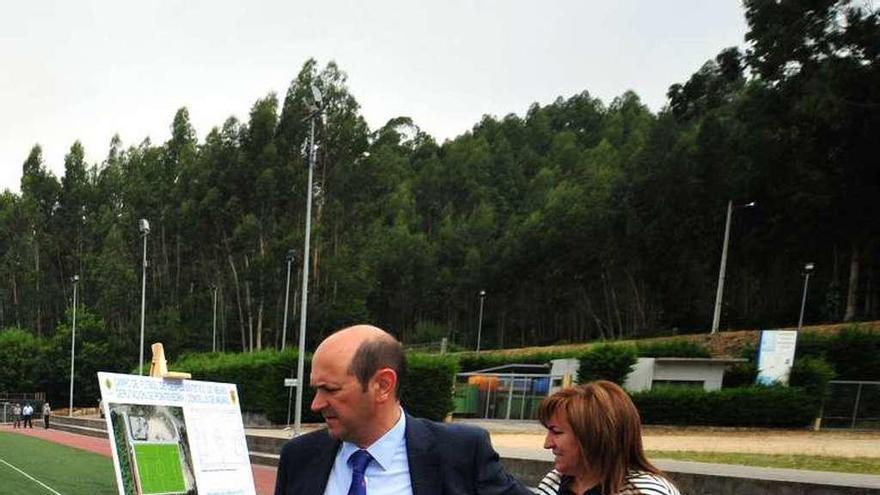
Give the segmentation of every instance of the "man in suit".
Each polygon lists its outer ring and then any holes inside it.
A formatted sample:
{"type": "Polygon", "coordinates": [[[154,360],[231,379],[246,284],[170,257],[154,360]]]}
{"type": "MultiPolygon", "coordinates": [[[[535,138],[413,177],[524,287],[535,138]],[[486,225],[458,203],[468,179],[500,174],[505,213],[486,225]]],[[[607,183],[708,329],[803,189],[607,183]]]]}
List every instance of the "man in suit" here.
{"type": "Polygon", "coordinates": [[[443,494],[516,495],[533,493],[504,471],[485,431],[474,427],[438,423],[410,416],[403,411],[398,398],[398,385],[406,371],[405,359],[401,344],[381,329],[366,325],[359,325],[338,331],[323,341],[313,355],[310,382],[316,393],[310,408],[324,417],[327,428],[292,439],[282,449],[277,474],[275,495],[439,495],[443,494]]]}

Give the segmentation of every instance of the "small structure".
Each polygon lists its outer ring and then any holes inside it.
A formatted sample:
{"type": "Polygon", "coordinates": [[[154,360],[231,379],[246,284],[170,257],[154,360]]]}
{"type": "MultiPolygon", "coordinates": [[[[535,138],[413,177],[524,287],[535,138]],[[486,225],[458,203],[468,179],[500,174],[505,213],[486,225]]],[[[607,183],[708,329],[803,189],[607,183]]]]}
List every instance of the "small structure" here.
{"type": "Polygon", "coordinates": [[[748,361],[747,359],[725,358],[692,358],[658,357],[656,358],[639,358],[633,370],[627,377],[623,387],[630,392],[637,392],[649,390],[658,386],[691,387],[709,391],[721,389],[724,373],[727,368],[734,364],[748,361]]]}

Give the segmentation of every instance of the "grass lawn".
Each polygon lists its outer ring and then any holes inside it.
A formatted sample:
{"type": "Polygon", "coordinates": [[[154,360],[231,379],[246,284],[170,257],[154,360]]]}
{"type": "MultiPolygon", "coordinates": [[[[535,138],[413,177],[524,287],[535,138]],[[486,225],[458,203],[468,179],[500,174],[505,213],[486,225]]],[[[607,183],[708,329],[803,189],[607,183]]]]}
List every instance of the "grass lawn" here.
{"type": "Polygon", "coordinates": [[[759,467],[782,468],[866,474],[880,475],[880,458],[860,457],[848,458],[824,456],[768,454],[720,453],[685,451],[650,451],[646,453],[650,459],[670,459],[688,461],[755,466],[759,467]]]}
{"type": "Polygon", "coordinates": [[[63,495],[114,495],[118,494],[112,460],[102,456],[35,438],[11,433],[0,432],[0,492],[14,494],[49,494],[53,492],[14,469],[11,465],[47,486],[52,490],[63,495]]]}

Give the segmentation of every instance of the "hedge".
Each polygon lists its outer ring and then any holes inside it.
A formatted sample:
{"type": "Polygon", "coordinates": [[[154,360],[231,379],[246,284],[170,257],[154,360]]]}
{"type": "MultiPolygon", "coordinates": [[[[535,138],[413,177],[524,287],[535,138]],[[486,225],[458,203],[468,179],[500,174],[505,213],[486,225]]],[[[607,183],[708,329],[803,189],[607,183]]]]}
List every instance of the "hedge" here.
{"type": "Polygon", "coordinates": [[[417,417],[421,417],[439,421],[443,420],[454,408],[452,394],[453,386],[458,368],[458,361],[448,355],[407,354],[407,374],[401,385],[401,401],[407,412],[417,417]]]}
{"type": "Polygon", "coordinates": [[[807,357],[824,358],[833,368],[838,379],[845,380],[880,380],[880,332],[863,329],[857,325],[842,329],[838,334],[803,332],[798,336],[796,358],[807,357]]]}
{"type": "Polygon", "coordinates": [[[708,392],[701,389],[673,388],[659,388],[649,391],[631,394],[645,424],[771,427],[808,427],[817,416],[821,402],[820,398],[802,388],[774,386],[770,387],[754,386],[749,387],[725,389],[708,392]]]}
{"type": "Polygon", "coordinates": [[[711,354],[708,348],[703,344],[689,340],[683,339],[666,339],[666,340],[642,342],[636,342],[636,345],[639,357],[669,357],[692,358],[710,358],[711,354]]]}
{"type": "MultiPolygon", "coordinates": [[[[289,391],[282,385],[285,378],[295,377],[298,356],[295,348],[283,351],[267,350],[250,353],[222,353],[188,354],[169,367],[173,370],[190,372],[196,380],[224,382],[237,384],[243,411],[265,414],[270,421],[277,424],[286,423],[289,391]]],[[[453,409],[452,398],[452,386],[457,368],[455,360],[448,357],[407,354],[408,372],[401,384],[401,393],[403,404],[407,411],[415,416],[441,420],[453,409]]],[[[309,407],[315,392],[307,386],[303,393],[303,422],[322,422],[320,416],[312,413],[309,407]]],[[[311,356],[307,355],[305,361],[306,383],[310,372],[311,356]]]]}
{"type": "Polygon", "coordinates": [[[581,358],[578,373],[578,383],[585,383],[596,380],[609,380],[621,385],[633,369],[637,361],[637,351],[635,346],[623,344],[614,345],[610,344],[601,344],[590,348],[581,358]]]}
{"type": "MultiPolygon", "coordinates": [[[[546,364],[553,360],[570,358],[581,359],[593,348],[597,346],[632,346],[632,343],[624,343],[617,342],[611,343],[585,344],[581,346],[546,350],[534,349],[522,351],[489,351],[478,354],[474,352],[466,352],[453,354],[458,360],[461,371],[473,371],[510,364],[546,364]]],[[[635,346],[637,357],[695,357],[705,358],[711,356],[707,347],[703,344],[682,338],[673,338],[658,341],[642,342],[636,342],[635,346]]]]}

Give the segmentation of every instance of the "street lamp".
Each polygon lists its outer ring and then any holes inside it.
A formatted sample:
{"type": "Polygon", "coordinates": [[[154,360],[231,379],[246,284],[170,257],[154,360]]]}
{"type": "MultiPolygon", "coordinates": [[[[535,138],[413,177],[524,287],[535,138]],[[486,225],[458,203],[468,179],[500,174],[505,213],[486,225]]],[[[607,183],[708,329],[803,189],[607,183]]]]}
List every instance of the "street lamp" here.
{"type": "Polygon", "coordinates": [[[726,267],[730,228],[731,222],[732,212],[734,208],[751,208],[758,204],[754,201],[740,205],[734,205],[732,201],[728,201],[725,230],[720,268],[712,326],[711,334],[715,334],[718,330],[720,321],[720,317],[724,286],[726,267]]]}
{"type": "Polygon", "coordinates": [[[476,349],[476,353],[480,353],[481,336],[481,332],[483,316],[483,309],[484,301],[486,294],[485,290],[481,290],[478,294],[480,299],[480,304],[478,326],[478,331],[476,349]]]}
{"type": "Polygon", "coordinates": [[[286,254],[287,268],[284,313],[282,331],[281,351],[285,350],[288,315],[289,297],[290,283],[291,265],[295,257],[295,249],[289,249],[286,254]]]}
{"type": "Polygon", "coordinates": [[[302,401],[304,382],[304,364],[308,293],[310,227],[311,229],[312,184],[316,158],[315,137],[315,120],[321,118],[323,101],[321,93],[316,86],[312,85],[311,90],[313,98],[309,114],[304,120],[310,121],[310,129],[306,213],[303,256],[302,291],[301,308],[297,371],[295,421],[294,426],[294,435],[298,436],[301,432],[302,401]]]}
{"type": "Polygon", "coordinates": [[[146,254],[147,246],[147,238],[150,232],[150,228],[149,221],[145,219],[139,219],[139,229],[143,242],[142,277],[142,290],[141,313],[140,324],[139,375],[143,375],[144,348],[145,305],[146,276],[147,262],[146,254]]]}
{"type": "Polygon", "coordinates": [[[72,325],[71,350],[70,388],[68,417],[72,417],[74,388],[74,375],[75,353],[76,318],[77,298],[77,286],[79,279],[79,275],[74,275],[71,280],[73,284],[73,302],[72,325]]]}
{"type": "Polygon", "coordinates": [[[217,335],[216,331],[217,317],[217,293],[218,289],[216,285],[211,285],[213,304],[212,332],[212,352],[216,352],[217,348],[217,335]]]}
{"type": "Polygon", "coordinates": [[[802,300],[798,325],[798,331],[800,331],[802,327],[806,300],[809,280],[811,273],[814,271],[815,267],[814,263],[809,262],[805,264],[803,269],[804,283],[803,291],[802,300]]]}

